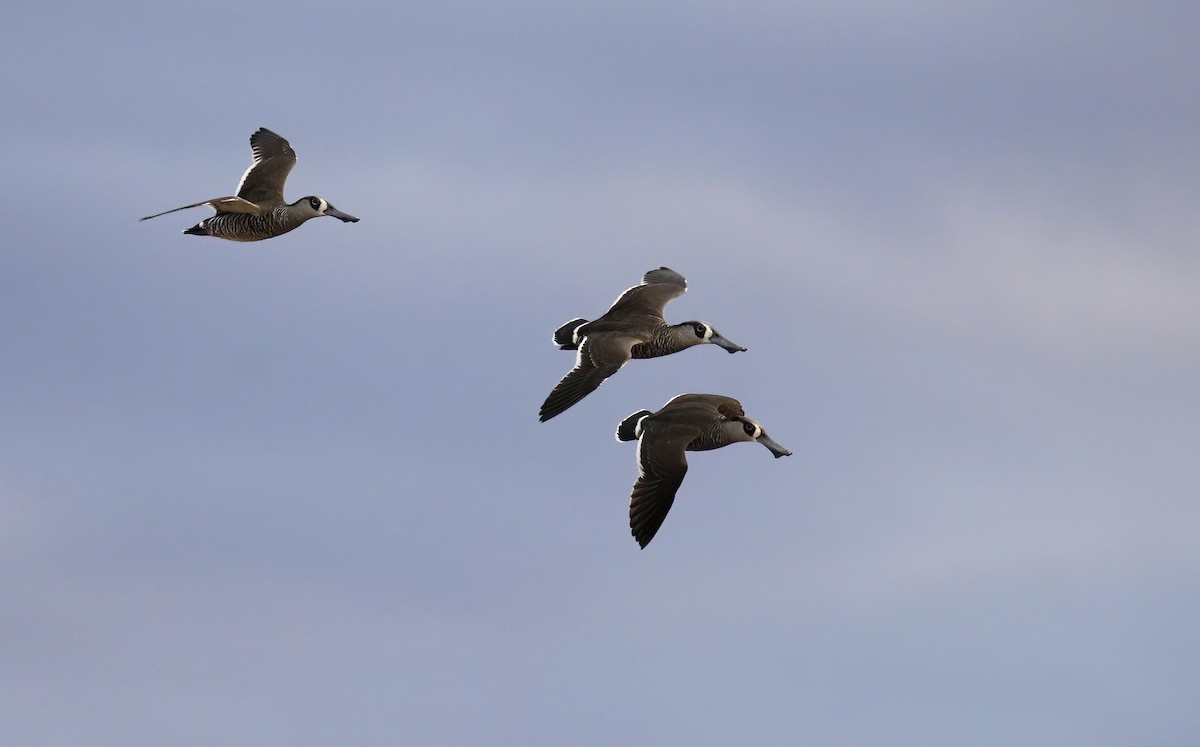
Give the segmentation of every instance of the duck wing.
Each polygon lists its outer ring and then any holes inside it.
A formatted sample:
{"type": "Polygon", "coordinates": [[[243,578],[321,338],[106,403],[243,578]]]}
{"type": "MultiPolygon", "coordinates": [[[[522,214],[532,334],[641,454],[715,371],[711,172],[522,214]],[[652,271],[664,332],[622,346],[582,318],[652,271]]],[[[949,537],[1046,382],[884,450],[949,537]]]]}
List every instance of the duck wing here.
{"type": "Polygon", "coordinates": [[[254,203],[237,196],[227,196],[194,203],[140,218],[139,220],[143,221],[163,215],[187,209],[206,205],[210,206],[218,213],[238,213],[257,214],[261,213],[261,208],[254,203]]]}
{"type": "Polygon", "coordinates": [[[242,177],[237,190],[237,196],[251,203],[268,206],[284,203],[284,184],[297,159],[296,154],[286,139],[265,128],[260,128],[250,138],[253,157],[252,163],[242,177]]]}
{"type": "Polygon", "coordinates": [[[642,549],[651,541],[661,526],[674,502],[675,496],[687,472],[686,448],[702,431],[701,427],[689,422],[662,420],[656,422],[653,414],[643,421],[643,432],[638,444],[637,456],[639,475],[632,488],[629,513],[631,533],[642,549]]]}
{"type": "Polygon", "coordinates": [[[575,404],[596,389],[610,376],[616,373],[630,358],[633,345],[640,341],[636,338],[601,334],[585,337],[578,349],[576,364],[559,382],[547,397],[539,412],[539,420],[544,422],[556,416],[575,404]]]}
{"type": "Polygon", "coordinates": [[[665,323],[664,316],[665,307],[669,301],[686,293],[686,281],[682,275],[664,266],[645,273],[641,284],[631,287],[622,293],[604,316],[597,320],[618,319],[645,318],[652,324],[665,323]]]}

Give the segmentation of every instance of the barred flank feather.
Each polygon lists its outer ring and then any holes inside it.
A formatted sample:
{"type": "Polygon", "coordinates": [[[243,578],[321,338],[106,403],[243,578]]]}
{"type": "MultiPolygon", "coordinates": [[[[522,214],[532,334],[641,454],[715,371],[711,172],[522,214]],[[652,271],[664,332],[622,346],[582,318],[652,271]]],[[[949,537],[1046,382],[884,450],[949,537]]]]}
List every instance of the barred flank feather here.
{"type": "Polygon", "coordinates": [[[202,222],[199,227],[206,229],[206,235],[229,240],[246,242],[260,240],[277,236],[288,232],[302,225],[308,219],[292,214],[289,210],[290,205],[282,204],[276,206],[268,212],[256,215],[245,213],[220,213],[202,222]]]}
{"type": "Polygon", "coordinates": [[[678,352],[690,346],[684,340],[677,327],[663,324],[654,329],[652,338],[647,342],[634,345],[631,350],[631,357],[635,359],[642,359],[658,357],[678,352]]]}

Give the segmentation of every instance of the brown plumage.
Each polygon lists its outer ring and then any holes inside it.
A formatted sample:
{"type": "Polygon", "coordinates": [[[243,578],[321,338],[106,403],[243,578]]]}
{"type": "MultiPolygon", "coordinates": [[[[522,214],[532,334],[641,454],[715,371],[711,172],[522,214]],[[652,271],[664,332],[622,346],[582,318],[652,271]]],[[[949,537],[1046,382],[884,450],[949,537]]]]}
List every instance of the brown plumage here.
{"type": "Polygon", "coordinates": [[[681,394],[672,399],[657,412],[642,410],[627,417],[618,427],[616,435],[620,441],[638,440],[637,459],[639,475],[631,491],[630,512],[631,533],[642,549],[651,541],[665,520],[688,469],[686,452],[716,449],[737,442],[759,442],[769,449],[776,458],[792,454],[769,437],[758,422],[745,416],[742,406],[736,399],[715,394],[681,394]]]}
{"type": "Polygon", "coordinates": [[[338,210],[322,197],[311,195],[289,204],[284,201],[284,184],[298,158],[286,139],[265,128],[260,128],[250,138],[253,157],[252,163],[241,178],[236,195],[209,199],[141,218],[145,220],[181,210],[207,205],[216,211],[215,215],[184,231],[185,234],[211,236],[237,241],[253,241],[274,237],[292,230],[312,218],[324,216],[336,217],[344,222],[358,222],[358,218],[338,210]]]}
{"type": "Polygon", "coordinates": [[[540,410],[539,419],[543,422],[558,415],[592,392],[631,359],[663,356],[700,344],[713,343],[732,353],[747,350],[721,336],[709,323],[696,320],[669,326],[664,319],[665,304],[686,292],[686,281],[682,275],[664,266],[645,273],[641,284],[627,289],[600,318],[590,322],[584,319],[574,319],[557,329],[553,338],[559,348],[578,351],[575,367],[563,377],[545,400],[540,410]]]}

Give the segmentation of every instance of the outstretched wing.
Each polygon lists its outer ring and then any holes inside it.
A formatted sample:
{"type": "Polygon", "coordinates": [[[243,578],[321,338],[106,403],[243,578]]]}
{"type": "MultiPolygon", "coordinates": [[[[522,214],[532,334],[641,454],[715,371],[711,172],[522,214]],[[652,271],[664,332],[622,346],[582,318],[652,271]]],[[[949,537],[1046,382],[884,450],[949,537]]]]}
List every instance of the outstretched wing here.
{"type": "Polygon", "coordinates": [[[642,549],[651,541],[661,526],[674,501],[678,489],[682,483],[688,468],[685,453],[687,445],[700,434],[701,428],[687,423],[664,421],[655,422],[654,415],[643,420],[643,432],[638,444],[638,458],[639,476],[632,489],[630,507],[630,526],[632,534],[642,549]]]}
{"type": "Polygon", "coordinates": [[[259,206],[240,197],[228,196],[203,201],[187,205],[140,218],[143,221],[163,215],[187,209],[206,205],[210,206],[218,213],[239,213],[258,214],[261,210],[259,206]]]}
{"type": "Polygon", "coordinates": [[[648,316],[660,323],[665,321],[663,316],[665,307],[669,301],[682,295],[686,290],[686,281],[682,275],[664,266],[645,273],[641,284],[628,289],[615,301],[605,316],[623,317],[648,316]]]}
{"type": "Polygon", "coordinates": [[[579,346],[575,367],[563,377],[548,396],[540,409],[539,420],[544,422],[556,416],[575,404],[600,386],[604,380],[618,371],[631,357],[631,348],[638,340],[632,338],[597,335],[586,337],[579,346]]]}
{"type": "Polygon", "coordinates": [[[244,174],[238,186],[237,196],[249,202],[261,205],[274,205],[284,202],[284,184],[297,159],[294,151],[286,139],[265,128],[260,128],[250,138],[253,156],[253,162],[244,174]]]}

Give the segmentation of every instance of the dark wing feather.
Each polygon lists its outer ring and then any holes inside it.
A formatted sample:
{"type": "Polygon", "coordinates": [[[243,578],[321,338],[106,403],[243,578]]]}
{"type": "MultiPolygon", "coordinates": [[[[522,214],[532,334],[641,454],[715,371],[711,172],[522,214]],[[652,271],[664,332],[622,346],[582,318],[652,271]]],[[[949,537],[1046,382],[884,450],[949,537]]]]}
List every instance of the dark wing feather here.
{"type": "MultiPolygon", "coordinates": [[[[722,397],[723,401],[718,404],[716,408],[719,413],[726,418],[741,417],[745,415],[744,410],[740,403],[734,399],[726,397],[722,397]]],[[[713,397],[719,397],[719,395],[710,395],[713,397]]]]}
{"type": "Polygon", "coordinates": [[[686,290],[686,281],[682,275],[664,266],[645,273],[642,284],[627,289],[614,303],[601,319],[612,316],[621,318],[637,316],[647,316],[659,323],[665,323],[663,315],[666,305],[669,301],[682,295],[686,290]]]}
{"type": "Polygon", "coordinates": [[[685,452],[687,445],[700,434],[701,429],[688,423],[673,422],[669,420],[655,422],[656,413],[643,420],[643,432],[638,445],[639,476],[632,489],[630,507],[630,532],[643,549],[658,531],[671,507],[688,469],[685,452]]]}
{"type": "Polygon", "coordinates": [[[547,397],[539,412],[539,420],[544,422],[556,416],[575,404],[600,386],[606,378],[614,374],[630,359],[630,351],[636,340],[601,335],[596,337],[586,337],[579,347],[575,367],[564,376],[547,397]]]}
{"type": "Polygon", "coordinates": [[[258,205],[276,205],[284,202],[284,185],[289,174],[296,162],[296,155],[287,140],[265,128],[260,128],[250,138],[253,156],[253,162],[242,177],[237,190],[237,196],[258,205]]]}
{"type": "Polygon", "coordinates": [[[715,421],[736,416],[744,416],[744,411],[739,401],[733,398],[721,395],[689,393],[678,395],[667,402],[659,412],[665,414],[669,413],[680,419],[685,418],[694,420],[694,422],[715,421]]]}
{"type": "Polygon", "coordinates": [[[672,505],[677,491],[681,484],[686,471],[686,464],[682,471],[673,474],[666,478],[641,476],[635,483],[632,490],[629,514],[631,533],[641,548],[645,548],[661,527],[672,505]]]}

